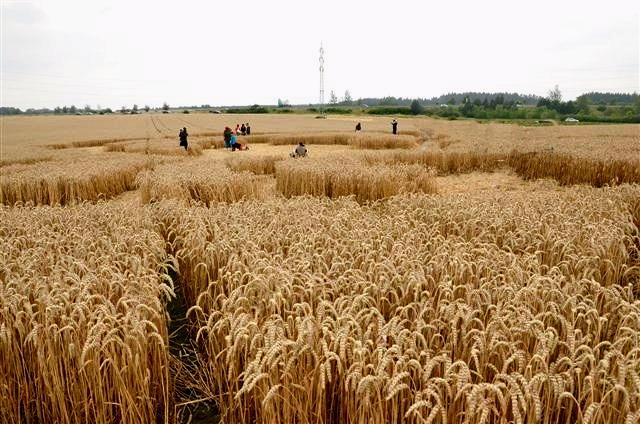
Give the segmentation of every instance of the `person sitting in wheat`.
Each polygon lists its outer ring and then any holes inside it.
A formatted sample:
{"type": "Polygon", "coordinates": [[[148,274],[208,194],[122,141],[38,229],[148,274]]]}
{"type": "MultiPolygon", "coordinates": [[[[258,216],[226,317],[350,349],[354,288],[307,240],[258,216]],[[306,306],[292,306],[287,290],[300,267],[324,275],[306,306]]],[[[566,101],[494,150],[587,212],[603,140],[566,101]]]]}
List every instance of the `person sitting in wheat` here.
{"type": "Polygon", "coordinates": [[[306,157],[308,152],[306,147],[304,143],[300,142],[298,146],[295,149],[290,155],[293,159],[294,158],[306,157]]]}

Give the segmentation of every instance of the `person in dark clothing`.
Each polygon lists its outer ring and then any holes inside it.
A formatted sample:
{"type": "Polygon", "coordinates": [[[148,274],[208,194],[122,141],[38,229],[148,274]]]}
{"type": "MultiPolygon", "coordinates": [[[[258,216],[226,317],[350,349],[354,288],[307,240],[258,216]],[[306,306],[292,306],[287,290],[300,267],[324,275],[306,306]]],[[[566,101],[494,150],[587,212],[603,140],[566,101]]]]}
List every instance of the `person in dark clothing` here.
{"type": "Polygon", "coordinates": [[[179,138],[180,142],[179,144],[182,148],[183,146],[185,150],[186,151],[188,147],[188,135],[186,127],[182,127],[184,128],[180,130],[179,134],[179,138]]]}
{"type": "Polygon", "coordinates": [[[232,132],[231,128],[227,127],[226,126],[223,133],[225,148],[227,148],[231,147],[231,140],[232,132]]]}
{"type": "Polygon", "coordinates": [[[246,123],[246,135],[250,135],[251,133],[251,131],[249,123],[246,123]]]}
{"type": "Polygon", "coordinates": [[[246,128],[244,122],[241,126],[240,131],[242,135],[246,135],[246,128]]]}
{"type": "Polygon", "coordinates": [[[398,122],[397,123],[396,119],[393,119],[391,123],[392,127],[392,132],[393,134],[397,134],[397,130],[398,122]]]}
{"type": "Polygon", "coordinates": [[[361,131],[362,127],[360,122],[358,122],[355,128],[355,130],[356,132],[361,131]]]}

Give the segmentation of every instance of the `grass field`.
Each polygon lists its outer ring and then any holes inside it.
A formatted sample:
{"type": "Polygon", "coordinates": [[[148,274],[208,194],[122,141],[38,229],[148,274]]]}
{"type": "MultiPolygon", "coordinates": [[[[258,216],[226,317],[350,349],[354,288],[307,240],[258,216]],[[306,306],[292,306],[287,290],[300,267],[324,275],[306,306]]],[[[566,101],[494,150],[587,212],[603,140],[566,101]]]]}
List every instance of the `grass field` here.
{"type": "Polygon", "coordinates": [[[640,125],[607,125],[531,127],[422,118],[400,119],[400,137],[389,135],[390,117],[276,115],[146,114],[124,116],[1,117],[0,178],[0,422],[121,423],[177,422],[312,423],[637,423],[640,419],[640,125]],[[222,129],[250,121],[254,136],[238,138],[250,148],[236,153],[223,148],[222,129]],[[295,160],[288,155],[299,140],[308,143],[309,157],[295,160]],[[178,147],[177,131],[185,125],[191,133],[188,153],[178,147]],[[363,123],[363,134],[352,132],[357,121],[363,123]]]}

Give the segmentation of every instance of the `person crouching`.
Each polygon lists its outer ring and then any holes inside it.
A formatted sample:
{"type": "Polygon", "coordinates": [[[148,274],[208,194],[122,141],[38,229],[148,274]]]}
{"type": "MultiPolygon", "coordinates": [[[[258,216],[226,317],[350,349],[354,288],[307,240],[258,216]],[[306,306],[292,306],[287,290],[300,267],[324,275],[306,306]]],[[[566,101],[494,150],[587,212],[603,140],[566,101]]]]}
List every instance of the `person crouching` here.
{"type": "Polygon", "coordinates": [[[248,147],[244,147],[237,141],[237,137],[234,133],[233,135],[232,133],[230,141],[230,145],[232,150],[232,152],[236,150],[240,150],[240,151],[244,150],[248,150],[248,147]]]}
{"type": "Polygon", "coordinates": [[[306,147],[304,143],[300,142],[298,146],[296,146],[295,150],[290,155],[291,157],[296,158],[306,157],[308,152],[306,147]]]}

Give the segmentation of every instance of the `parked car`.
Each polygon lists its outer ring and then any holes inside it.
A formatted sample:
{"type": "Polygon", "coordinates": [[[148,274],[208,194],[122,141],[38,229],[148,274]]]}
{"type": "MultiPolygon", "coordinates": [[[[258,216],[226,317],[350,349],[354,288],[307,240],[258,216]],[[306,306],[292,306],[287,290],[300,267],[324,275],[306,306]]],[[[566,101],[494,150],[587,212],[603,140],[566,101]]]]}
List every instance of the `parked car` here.
{"type": "Polygon", "coordinates": [[[567,123],[578,123],[579,121],[580,120],[570,117],[569,117],[564,120],[567,123]]]}

